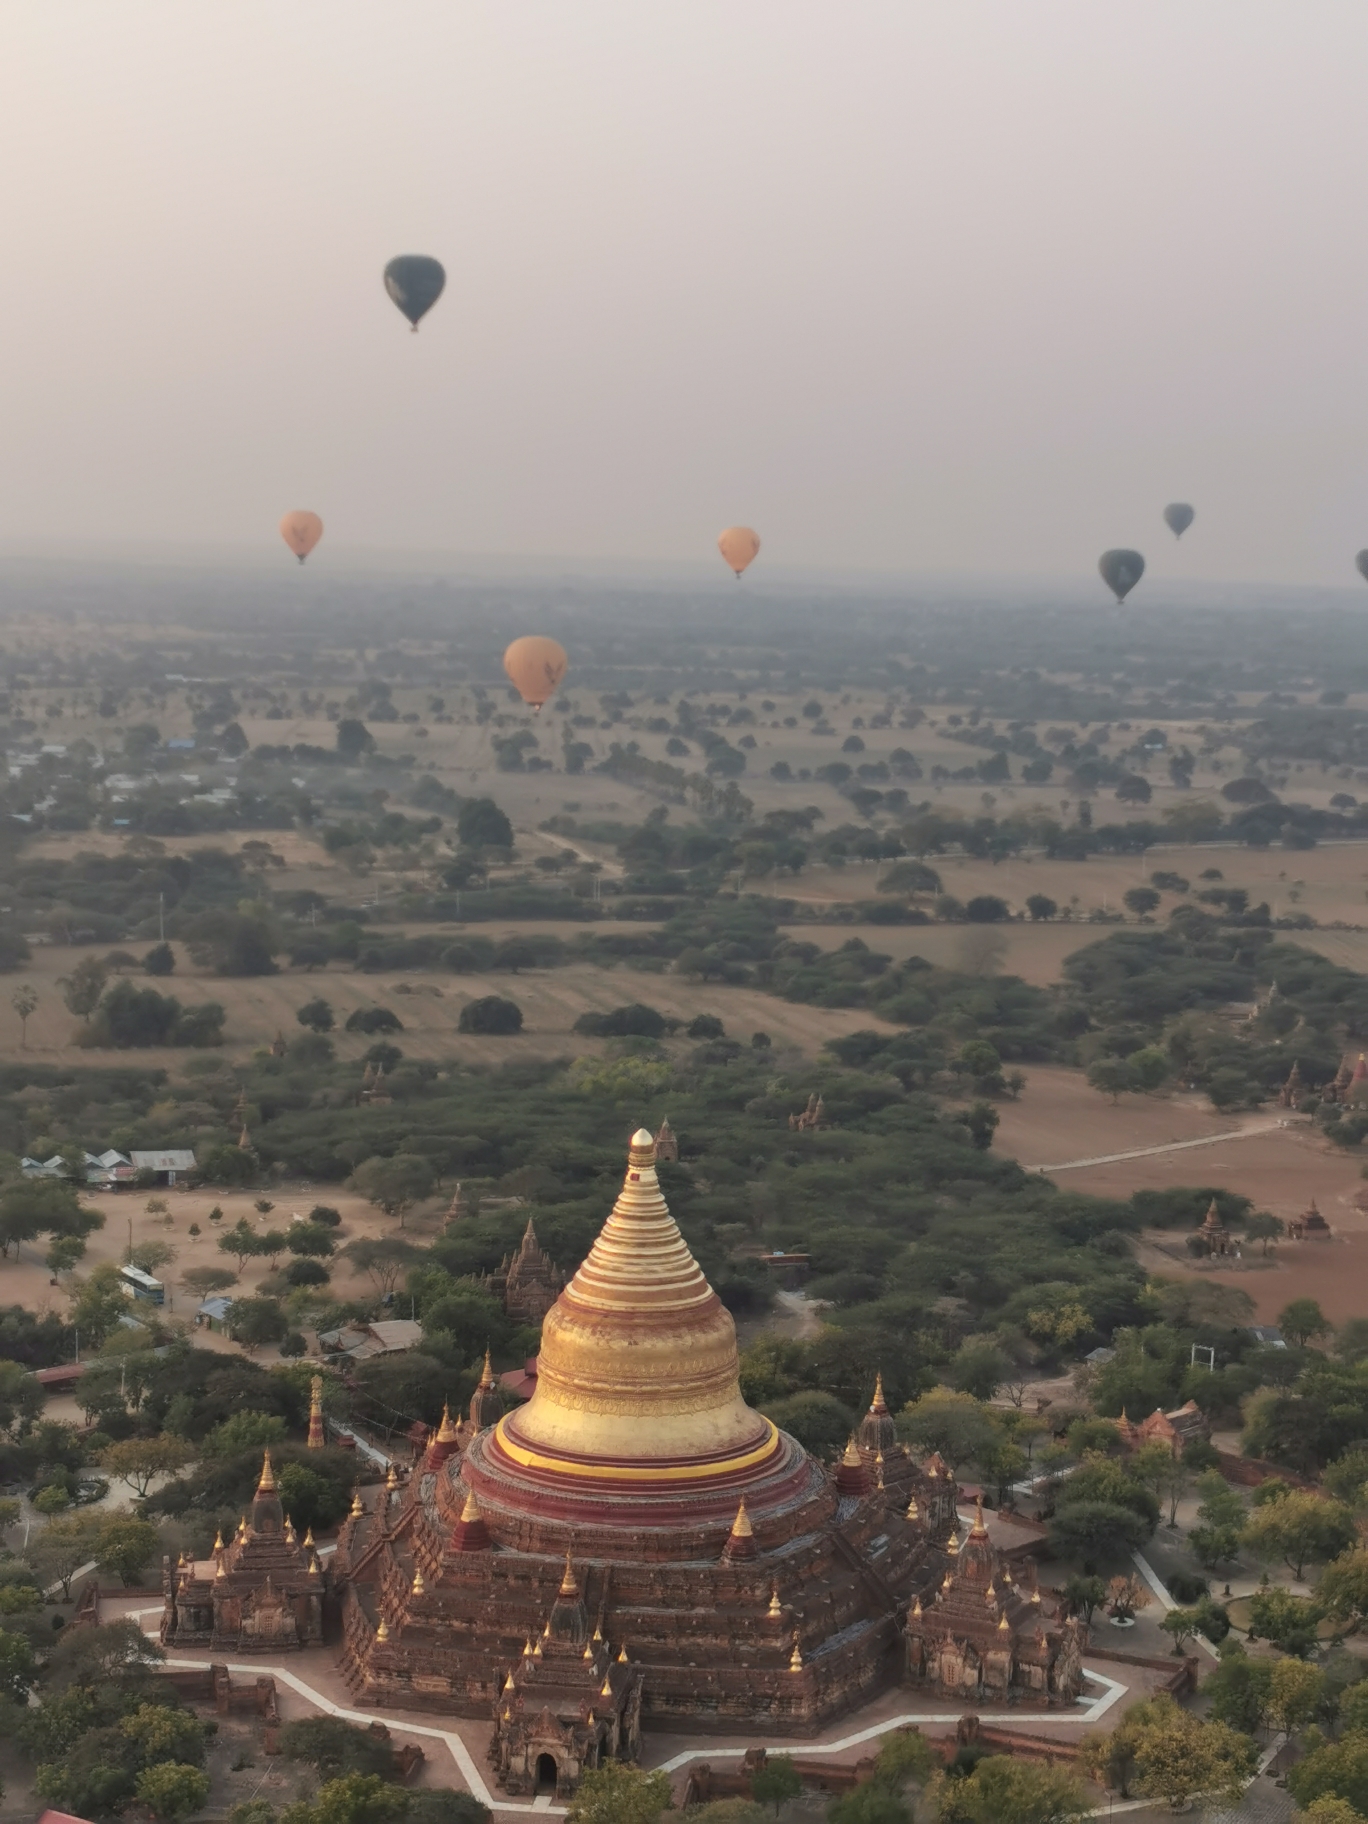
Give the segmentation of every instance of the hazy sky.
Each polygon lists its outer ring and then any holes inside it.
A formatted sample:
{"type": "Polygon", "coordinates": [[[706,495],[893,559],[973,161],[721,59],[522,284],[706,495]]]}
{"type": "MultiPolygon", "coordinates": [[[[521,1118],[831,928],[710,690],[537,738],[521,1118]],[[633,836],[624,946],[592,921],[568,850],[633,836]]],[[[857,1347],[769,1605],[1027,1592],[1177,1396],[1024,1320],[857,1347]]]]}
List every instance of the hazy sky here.
{"type": "Polygon", "coordinates": [[[1109,544],[1137,544],[1158,576],[1351,582],[1354,551],[1368,543],[1368,106],[1368,5],[1355,0],[625,0],[0,0],[0,211],[6,272],[0,376],[0,549],[154,541],[271,552],[281,510],[309,505],[328,523],[314,566],[385,550],[698,561],[701,577],[721,571],[712,540],[732,520],[757,526],[771,566],[1077,575],[1109,544]],[[399,251],[433,252],[447,265],[447,293],[415,338],[381,291],[384,261],[399,251]],[[1197,524],[1177,548],[1158,517],[1174,497],[1196,504],[1197,524]]]}

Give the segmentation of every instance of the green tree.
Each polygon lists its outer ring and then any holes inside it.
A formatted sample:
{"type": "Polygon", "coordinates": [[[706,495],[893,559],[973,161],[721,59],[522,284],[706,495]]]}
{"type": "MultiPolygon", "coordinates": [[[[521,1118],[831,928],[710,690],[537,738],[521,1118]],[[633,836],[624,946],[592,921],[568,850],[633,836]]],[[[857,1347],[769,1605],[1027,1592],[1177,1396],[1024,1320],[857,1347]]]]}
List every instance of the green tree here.
{"type": "Polygon", "coordinates": [[[301,1005],[296,1014],[297,1022],[303,1027],[320,1034],[333,1030],[335,1023],[334,1012],[329,1002],[320,996],[301,1005]]]}
{"type": "Polygon", "coordinates": [[[1025,902],[1026,909],[1031,919],[1036,922],[1047,921],[1055,917],[1058,912],[1057,902],[1040,892],[1028,896],[1025,902]]]}
{"type": "Polygon", "coordinates": [[[1277,1660],[1271,1668],[1265,1714],[1272,1726],[1290,1735],[1304,1728],[1314,1720],[1321,1706],[1326,1686],[1324,1671],[1297,1658],[1288,1657],[1277,1660]]]}
{"type": "Polygon", "coordinates": [[[1284,1588],[1270,1586],[1258,1590],[1250,1601],[1250,1626],[1248,1632],[1250,1640],[1263,1638],[1280,1651],[1298,1657],[1305,1657],[1315,1649],[1318,1623],[1324,1618],[1319,1603],[1296,1596],[1284,1588]]]}
{"type": "Polygon", "coordinates": [[[1087,1080],[1091,1087],[1108,1096],[1115,1106],[1122,1094],[1134,1090],[1137,1086],[1133,1070],[1125,1059],[1109,1056],[1096,1059],[1087,1069],[1087,1080]]]}
{"type": "Polygon", "coordinates": [[[1201,1721],[1164,1693],[1135,1708],[1145,1713],[1136,1725],[1135,1786],[1140,1795],[1164,1800],[1175,1812],[1196,1799],[1221,1804],[1236,1804],[1253,1770],[1254,1744],[1222,1723],[1201,1721]]]}
{"type": "Polygon", "coordinates": [[[375,1238],[359,1238],[347,1244],[341,1251],[356,1272],[365,1273],[371,1280],[379,1295],[386,1296],[392,1293],[405,1270],[420,1260],[419,1252],[412,1244],[398,1236],[375,1238]]]}
{"type": "Polygon", "coordinates": [[[1202,1685],[1209,1702],[1209,1713],[1213,1720],[1219,1721],[1244,1734],[1252,1736],[1261,1725],[1266,1712],[1273,1660],[1251,1657],[1237,1640],[1227,1640],[1220,1648],[1218,1665],[1202,1685]]]}
{"type": "Polygon", "coordinates": [[[1328,1335],[1333,1329],[1316,1300],[1308,1297],[1292,1300],[1279,1315],[1277,1325],[1287,1340],[1298,1346],[1305,1346],[1314,1339],[1328,1335]]]}
{"type": "Polygon", "coordinates": [[[118,1268],[111,1263],[100,1263],[76,1289],[71,1308],[71,1320],[80,1336],[83,1349],[89,1350],[101,1346],[128,1311],[129,1301],[120,1282],[118,1268]]]}
{"type": "Polygon", "coordinates": [[[249,1451],[254,1454],[284,1440],[287,1430],[286,1422],[280,1415],[247,1409],[235,1412],[213,1429],[204,1439],[200,1448],[204,1458],[229,1459],[249,1451]]]}
{"type": "Polygon", "coordinates": [[[108,979],[108,972],[105,963],[92,955],[78,962],[69,977],[59,978],[59,986],[63,991],[63,1000],[69,1011],[87,1022],[98,1005],[108,979]]]}
{"type": "Polygon", "coordinates": [[[795,1438],[810,1454],[828,1461],[843,1448],[855,1424],[855,1414],[832,1395],[815,1390],[803,1390],[784,1399],[763,1401],[760,1410],[779,1428],[795,1438]]]}
{"type": "Polygon", "coordinates": [[[1127,909],[1139,916],[1143,916],[1152,913],[1160,903],[1160,894],[1152,888],[1140,886],[1129,889],[1123,894],[1123,902],[1127,909]]]}
{"type": "Polygon", "coordinates": [[[458,838],[462,847],[479,849],[490,848],[510,850],[514,847],[514,833],[509,819],[491,797],[468,799],[459,810],[457,821],[458,838]]]}
{"type": "Polygon", "coordinates": [[[973,1460],[994,1441],[1001,1427],[993,1412],[970,1394],[938,1386],[906,1406],[897,1418],[898,1436],[924,1456],[937,1451],[953,1471],[973,1460]]]}
{"type": "Polygon", "coordinates": [[[435,1175],[431,1161],[422,1155],[400,1152],[390,1157],[374,1156],[357,1166],[350,1185],[388,1216],[398,1216],[402,1229],[408,1212],[415,1204],[430,1195],[434,1187],[435,1175]]]}
{"type": "Polygon", "coordinates": [[[802,1790],[802,1780],[790,1755],[780,1754],[766,1757],[765,1764],[751,1776],[751,1794],[758,1803],[772,1805],[777,1818],[783,1805],[795,1799],[802,1790]]]}
{"type": "Polygon", "coordinates": [[[279,1815],[278,1824],[397,1824],[406,1814],[409,1798],[402,1788],[385,1782],[378,1775],[352,1773],[327,1782],[319,1787],[311,1800],[297,1802],[284,1808],[279,1815]]]}
{"type": "Polygon", "coordinates": [[[142,966],[145,973],[156,978],[166,977],[174,973],[176,962],[175,952],[170,944],[163,941],[150,949],[144,956],[142,966]]]}
{"type": "Polygon", "coordinates": [[[502,1036],[512,1035],[521,1031],[523,1026],[523,1014],[517,1003],[505,997],[491,995],[471,1000],[463,1006],[458,1018],[458,1030],[463,1033],[502,1036]]]}
{"type": "Polygon", "coordinates": [[[1096,1609],[1105,1602],[1107,1594],[1106,1582],[1099,1576],[1074,1573],[1066,1581],[1063,1592],[1065,1600],[1072,1612],[1080,1616],[1089,1627],[1096,1609]]]}
{"type": "Polygon", "coordinates": [[[101,1572],[117,1575],[124,1585],[135,1583],[159,1551],[159,1539],[156,1528],[147,1522],[129,1515],[117,1514],[103,1520],[95,1542],[95,1556],[97,1567],[101,1572]]]}
{"type": "Polygon", "coordinates": [[[0,1630],[0,1701],[21,1708],[27,1705],[37,1675],[34,1651],[28,1639],[18,1632],[0,1630]]]}
{"type": "Polygon", "coordinates": [[[11,993],[11,1006],[21,1022],[21,1049],[26,1049],[26,1035],[27,1021],[37,1009],[40,997],[30,984],[25,983],[11,993]]]}
{"type": "Polygon", "coordinates": [[[45,1584],[55,1583],[61,1586],[64,1600],[70,1601],[72,1580],[81,1567],[94,1560],[103,1523],[99,1517],[89,1512],[53,1517],[31,1542],[27,1554],[41,1582],[45,1584]]]}
{"type": "Polygon", "coordinates": [[[279,1343],[289,1331],[288,1319],[278,1300],[267,1297],[234,1299],[227,1315],[226,1323],[229,1334],[251,1352],[261,1347],[279,1343]]]}
{"type": "Polygon", "coordinates": [[[1342,1553],[1327,1565],[1316,1587],[1316,1599],[1327,1615],[1356,1629],[1368,1621],[1368,1548],[1358,1545],[1342,1553]]]}
{"type": "Polygon", "coordinates": [[[960,1391],[971,1394],[976,1400],[988,1402],[1008,1373],[1009,1364],[1002,1350],[989,1338],[971,1338],[962,1345],[950,1363],[947,1372],[950,1385],[960,1391]]]}
{"type": "Polygon", "coordinates": [[[1262,1256],[1266,1258],[1271,1244],[1284,1233],[1284,1222],[1270,1212],[1254,1211],[1244,1218],[1242,1227],[1246,1240],[1260,1243],[1262,1256]]]}
{"type": "Polygon", "coordinates": [[[169,1761],[157,1763],[144,1769],[136,1778],[135,1793],[159,1824],[177,1824],[203,1808],[209,1797],[211,1782],[207,1773],[194,1766],[169,1761]]]}
{"type": "Polygon", "coordinates": [[[355,1773],[392,1777],[395,1769],[394,1753],[388,1742],[357,1726],[335,1717],[322,1715],[304,1718],[286,1725],[280,1735],[280,1749],[286,1758],[312,1766],[324,1780],[355,1773]]]}
{"type": "Polygon", "coordinates": [[[966,1778],[945,1781],[940,1789],[938,1813],[941,1824],[1059,1824],[1086,1815],[1091,1805],[1081,1781],[1071,1772],[1055,1766],[1037,1765],[1007,1756],[989,1756],[979,1761],[966,1778]]]}
{"type": "Polygon", "coordinates": [[[1131,1508],[1107,1501],[1082,1501],[1057,1511],[1051,1523],[1050,1539],[1057,1556],[1078,1558],[1089,1573],[1139,1547],[1147,1540],[1152,1529],[1141,1516],[1131,1508]]]}
{"type": "Polygon", "coordinates": [[[1249,1517],[1242,1536],[1243,1543],[1260,1559],[1281,1557],[1299,1580],[1307,1560],[1327,1561],[1350,1549],[1357,1537],[1352,1513],[1344,1504],[1295,1490],[1281,1499],[1256,1508],[1249,1517]]]}
{"type": "Polygon", "coordinates": [[[569,1824],[654,1824],[671,1804],[669,1776],[658,1770],[649,1773],[620,1761],[610,1760],[585,1773],[568,1809],[569,1824]]]}
{"type": "Polygon", "coordinates": [[[1288,1770],[1286,1777],[1288,1787],[1305,1816],[1316,1801],[1330,1798],[1349,1803],[1359,1815],[1368,1815],[1368,1731],[1349,1731],[1338,1741],[1308,1743],[1302,1758],[1288,1770]]]}
{"type": "Polygon", "coordinates": [[[977,1099],[961,1117],[969,1133],[973,1147],[981,1152],[991,1149],[994,1134],[1000,1122],[999,1113],[990,1102],[977,1099]]]}
{"type": "Polygon", "coordinates": [[[261,1257],[265,1252],[262,1240],[243,1216],[234,1227],[219,1236],[216,1244],[219,1251],[235,1259],[238,1265],[239,1277],[248,1258],[261,1257]]]}
{"type": "Polygon", "coordinates": [[[161,1475],[173,1475],[194,1459],[194,1449],[181,1438],[165,1434],[152,1437],[133,1437],[110,1444],[100,1454],[98,1461],[109,1473],[128,1482],[140,1499],[146,1498],[152,1480],[161,1475]]]}

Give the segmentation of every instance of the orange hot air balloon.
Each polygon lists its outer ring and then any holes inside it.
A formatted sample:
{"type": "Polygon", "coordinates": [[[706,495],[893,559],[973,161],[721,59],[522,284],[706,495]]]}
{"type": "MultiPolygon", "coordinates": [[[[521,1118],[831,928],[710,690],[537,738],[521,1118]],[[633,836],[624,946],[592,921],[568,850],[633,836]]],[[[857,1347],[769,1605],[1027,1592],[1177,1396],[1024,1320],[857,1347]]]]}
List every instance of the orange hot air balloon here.
{"type": "Polygon", "coordinates": [[[718,536],[718,547],[725,561],[735,573],[738,579],[758,554],[761,542],[758,534],[749,527],[735,526],[726,529],[718,536]]]}
{"type": "Polygon", "coordinates": [[[511,643],[504,656],[504,667],[510,679],[524,700],[537,712],[557,689],[568,668],[568,658],[563,648],[555,640],[542,636],[524,636],[511,643]]]}
{"type": "Polygon", "coordinates": [[[306,510],[292,510],[282,517],[279,528],[281,536],[302,564],[320,541],[323,533],[323,522],[316,513],[306,510]]]}

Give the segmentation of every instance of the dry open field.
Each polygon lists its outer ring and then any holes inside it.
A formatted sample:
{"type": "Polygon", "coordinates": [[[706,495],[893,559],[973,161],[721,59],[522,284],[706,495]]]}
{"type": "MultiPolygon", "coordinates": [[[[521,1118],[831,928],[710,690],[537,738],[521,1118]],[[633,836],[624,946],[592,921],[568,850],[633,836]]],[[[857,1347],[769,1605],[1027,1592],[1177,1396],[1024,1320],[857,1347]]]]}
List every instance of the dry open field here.
{"type": "MultiPolygon", "coordinates": [[[[730,1034],[745,1040],[758,1029],[768,1032],[775,1044],[814,1053],[828,1039],[869,1025],[893,1031],[861,1010],[829,1010],[791,1004],[757,990],[700,985],[677,976],[579,964],[556,969],[464,976],[396,972],[358,973],[348,966],[229,981],[195,972],[179,944],[177,973],[154,985],[191,1005],[208,999],[222,1003],[227,1011],[225,1056],[244,1057],[282,1032],[287,1040],[300,1032],[294,1013],[306,1001],[323,995],[333,1006],[339,1029],[355,1009],[383,1004],[397,1013],[405,1029],[394,1040],[409,1056],[493,1062],[521,1056],[573,1056],[597,1046],[571,1032],[578,1015],[641,1001],[687,1021],[702,1011],[718,1014],[730,1034]],[[525,1013],[524,1033],[510,1038],[467,1037],[456,1032],[460,1010],[467,1001],[494,992],[514,999],[525,1013]]],[[[45,945],[16,979],[33,983],[40,1005],[28,1023],[27,1052],[19,1052],[20,1026],[6,999],[0,1002],[0,1058],[83,1065],[143,1061],[178,1069],[197,1054],[181,1049],[113,1052],[82,1048],[71,1043],[81,1024],[63,1005],[58,981],[86,951],[45,945]]],[[[333,1034],[340,1057],[361,1057],[374,1039],[340,1031],[333,1034]]],[[[480,934],[503,935],[509,927],[477,926],[480,934]]]]}

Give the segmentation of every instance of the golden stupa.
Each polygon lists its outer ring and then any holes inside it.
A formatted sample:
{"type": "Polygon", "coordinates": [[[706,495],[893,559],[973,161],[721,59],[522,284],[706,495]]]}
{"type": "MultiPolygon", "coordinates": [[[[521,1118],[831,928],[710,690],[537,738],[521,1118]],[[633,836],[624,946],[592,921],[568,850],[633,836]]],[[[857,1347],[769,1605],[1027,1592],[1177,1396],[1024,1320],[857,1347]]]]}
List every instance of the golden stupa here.
{"type": "Polygon", "coordinates": [[[705,1522],[725,1517],[728,1529],[742,1497],[757,1519],[814,1477],[804,1453],[741,1398],[735,1325],[683,1240],[661,1194],[655,1168],[653,1136],[644,1128],[633,1134],[623,1189],[588,1255],[544,1321],[536,1388],[530,1401],[475,1439],[462,1472],[496,1531],[499,1509],[571,1516],[570,1506],[584,1506],[584,1518],[608,1525],[651,1524],[647,1510],[707,1496],[705,1522]]]}

